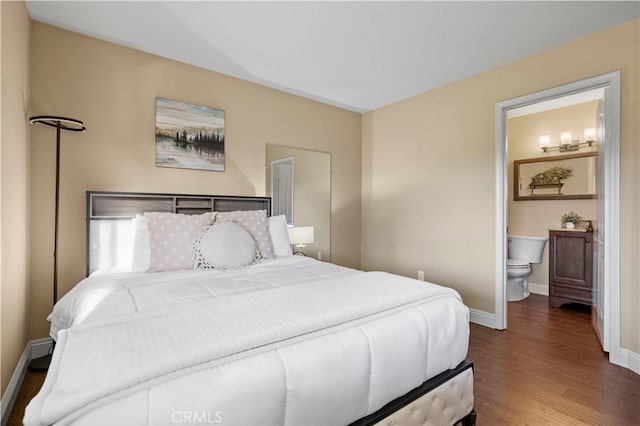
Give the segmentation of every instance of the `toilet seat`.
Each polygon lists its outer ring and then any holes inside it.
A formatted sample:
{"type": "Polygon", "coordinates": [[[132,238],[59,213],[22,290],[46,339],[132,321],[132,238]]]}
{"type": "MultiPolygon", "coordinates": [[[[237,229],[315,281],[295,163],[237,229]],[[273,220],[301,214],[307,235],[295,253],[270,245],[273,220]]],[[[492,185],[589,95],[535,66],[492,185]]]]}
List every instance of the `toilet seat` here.
{"type": "Polygon", "coordinates": [[[507,259],[507,268],[510,269],[525,269],[530,267],[530,263],[527,261],[515,259],[507,259]]]}

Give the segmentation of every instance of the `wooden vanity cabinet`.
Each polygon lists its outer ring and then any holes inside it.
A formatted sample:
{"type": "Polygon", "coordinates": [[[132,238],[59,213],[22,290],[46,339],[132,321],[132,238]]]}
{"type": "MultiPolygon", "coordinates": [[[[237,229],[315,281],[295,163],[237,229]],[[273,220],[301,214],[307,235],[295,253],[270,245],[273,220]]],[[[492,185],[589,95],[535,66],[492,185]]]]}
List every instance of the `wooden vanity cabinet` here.
{"type": "Polygon", "coordinates": [[[579,231],[551,230],[549,234],[549,305],[556,307],[569,302],[592,305],[593,255],[593,235],[592,231],[583,232],[579,231]]]}

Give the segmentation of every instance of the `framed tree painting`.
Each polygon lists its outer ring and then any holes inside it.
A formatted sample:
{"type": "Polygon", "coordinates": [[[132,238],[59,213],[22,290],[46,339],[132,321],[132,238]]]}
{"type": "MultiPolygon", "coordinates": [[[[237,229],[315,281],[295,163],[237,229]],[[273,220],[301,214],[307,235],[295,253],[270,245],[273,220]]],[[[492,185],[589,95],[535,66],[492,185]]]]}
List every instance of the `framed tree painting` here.
{"type": "Polygon", "coordinates": [[[156,166],[165,167],[217,171],[225,171],[225,110],[191,104],[159,97],[156,100],[156,166]]]}

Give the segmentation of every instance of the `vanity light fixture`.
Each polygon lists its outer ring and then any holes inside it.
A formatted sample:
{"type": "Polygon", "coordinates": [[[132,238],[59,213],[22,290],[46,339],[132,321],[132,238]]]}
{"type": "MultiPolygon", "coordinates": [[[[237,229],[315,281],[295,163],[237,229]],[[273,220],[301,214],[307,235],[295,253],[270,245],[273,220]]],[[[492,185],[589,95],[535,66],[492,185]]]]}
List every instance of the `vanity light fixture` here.
{"type": "Polygon", "coordinates": [[[584,142],[580,142],[579,139],[572,139],[572,132],[569,131],[561,132],[559,145],[555,146],[550,146],[550,137],[547,135],[540,136],[539,141],[540,148],[546,153],[550,151],[557,150],[561,152],[573,151],[578,150],[580,146],[586,145],[591,146],[597,143],[595,139],[596,133],[596,128],[588,128],[584,130],[584,142]]]}

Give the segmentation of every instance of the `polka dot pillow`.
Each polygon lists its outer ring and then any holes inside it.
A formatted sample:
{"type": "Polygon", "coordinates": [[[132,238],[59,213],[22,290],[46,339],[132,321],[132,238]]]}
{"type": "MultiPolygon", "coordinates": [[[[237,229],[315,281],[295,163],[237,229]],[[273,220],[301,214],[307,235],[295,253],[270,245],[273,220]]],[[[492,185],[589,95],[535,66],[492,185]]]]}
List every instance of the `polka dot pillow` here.
{"type": "Polygon", "coordinates": [[[248,211],[218,212],[215,220],[224,221],[236,222],[249,232],[256,242],[260,257],[267,259],[275,257],[267,220],[266,210],[252,210],[248,211]]]}
{"type": "Polygon", "coordinates": [[[183,270],[194,269],[194,256],[192,245],[205,228],[215,220],[215,213],[207,213],[199,215],[190,215],[167,213],[144,213],[148,224],[150,248],[150,265],[148,271],[153,272],[183,270]]]}

